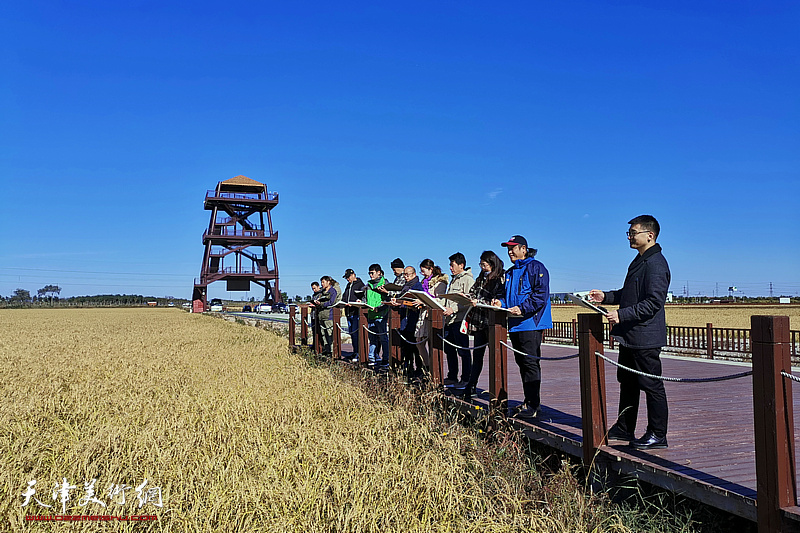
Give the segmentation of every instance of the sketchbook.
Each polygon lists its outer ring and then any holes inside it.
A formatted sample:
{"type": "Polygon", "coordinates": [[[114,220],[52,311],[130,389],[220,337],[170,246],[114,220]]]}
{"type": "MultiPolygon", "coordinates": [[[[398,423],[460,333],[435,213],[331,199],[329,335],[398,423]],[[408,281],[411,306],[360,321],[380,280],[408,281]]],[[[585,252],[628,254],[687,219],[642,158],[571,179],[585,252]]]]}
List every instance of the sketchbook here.
{"type": "Polygon", "coordinates": [[[445,308],[427,293],[423,291],[410,290],[405,293],[407,295],[412,295],[417,298],[431,308],[440,310],[444,310],[445,308]]]}
{"type": "Polygon", "coordinates": [[[332,307],[353,307],[375,309],[374,307],[362,302],[347,302],[341,301],[336,304],[332,307]]]}
{"type": "MultiPolygon", "coordinates": [[[[441,298],[452,300],[461,305],[472,307],[472,300],[467,296],[461,293],[448,293],[441,296],[441,298]]],[[[501,311],[508,312],[508,309],[500,307],[482,303],[478,303],[474,306],[478,308],[491,309],[497,311],[501,311]]]]}
{"type": "Polygon", "coordinates": [[[576,295],[571,293],[567,293],[568,298],[574,303],[576,303],[601,314],[605,315],[609,312],[603,307],[595,304],[576,295]]]}
{"type": "Polygon", "coordinates": [[[403,286],[404,285],[399,285],[392,283],[385,283],[385,284],[380,287],[382,287],[388,291],[394,291],[394,292],[402,290],[403,286]]]}

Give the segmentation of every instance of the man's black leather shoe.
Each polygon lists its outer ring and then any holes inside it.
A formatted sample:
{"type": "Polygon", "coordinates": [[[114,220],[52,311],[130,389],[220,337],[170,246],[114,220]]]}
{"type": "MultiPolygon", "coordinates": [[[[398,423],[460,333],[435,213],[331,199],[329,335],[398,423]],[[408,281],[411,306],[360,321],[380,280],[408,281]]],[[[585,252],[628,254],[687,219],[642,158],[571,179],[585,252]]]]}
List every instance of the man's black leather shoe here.
{"type": "Polygon", "coordinates": [[[659,449],[668,447],[667,439],[664,437],[659,438],[653,432],[647,431],[641,438],[633,440],[631,444],[634,448],[641,449],[659,449]]]}
{"type": "Polygon", "coordinates": [[[622,430],[615,423],[608,432],[607,436],[609,440],[619,440],[626,441],[630,442],[635,440],[634,434],[631,432],[626,432],[622,430]]]}

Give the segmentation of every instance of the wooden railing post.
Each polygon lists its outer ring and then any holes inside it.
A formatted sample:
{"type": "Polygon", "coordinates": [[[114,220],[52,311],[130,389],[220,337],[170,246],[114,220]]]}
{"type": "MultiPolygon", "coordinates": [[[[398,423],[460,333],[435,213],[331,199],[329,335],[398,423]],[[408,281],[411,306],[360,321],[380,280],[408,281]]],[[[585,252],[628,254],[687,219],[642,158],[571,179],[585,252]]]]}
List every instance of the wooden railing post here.
{"type": "Polygon", "coordinates": [[[440,309],[429,308],[426,319],[430,320],[429,349],[431,364],[431,376],[432,382],[436,385],[442,385],[444,380],[443,371],[443,342],[442,338],[444,334],[443,329],[443,315],[440,309]]]}
{"type": "Polygon", "coordinates": [[[296,334],[296,323],[295,319],[296,305],[289,305],[289,346],[292,352],[296,352],[296,340],[295,338],[296,334]]]}
{"type": "Polygon", "coordinates": [[[713,335],[713,323],[706,323],[706,334],[707,352],[707,356],[710,360],[714,358],[713,335]]]}
{"type": "MultiPolygon", "coordinates": [[[[319,315],[317,312],[316,318],[313,323],[314,327],[313,336],[313,349],[316,354],[320,354],[322,350],[321,337],[321,320],[319,319],[319,315]]],[[[316,313],[316,308],[312,312],[316,313]]]]}
{"type": "Polygon", "coordinates": [[[489,359],[490,420],[494,420],[498,416],[503,417],[507,416],[508,384],[507,351],[501,343],[508,342],[506,319],[506,312],[489,311],[488,349],[489,359]]]}
{"type": "Polygon", "coordinates": [[[400,366],[402,361],[401,347],[402,347],[399,330],[401,321],[400,314],[400,308],[391,306],[389,306],[388,327],[389,342],[391,358],[390,364],[393,366],[400,366]]]}
{"type": "Polygon", "coordinates": [[[367,330],[368,324],[368,320],[367,316],[368,310],[367,308],[359,308],[359,327],[358,331],[359,339],[359,363],[364,364],[368,363],[369,340],[367,330]]]}
{"type": "Polygon", "coordinates": [[[578,345],[577,324],[577,319],[573,318],[572,321],[572,341],[574,346],[578,345]]]}
{"type": "Polygon", "coordinates": [[[335,360],[341,359],[342,353],[341,319],[341,309],[335,306],[332,310],[333,327],[332,336],[332,359],[335,360]]]}
{"type": "Polygon", "coordinates": [[[590,465],[600,445],[606,444],[607,424],[607,412],[606,405],[604,361],[597,356],[595,352],[604,353],[603,341],[604,333],[602,315],[596,313],[578,314],[580,383],[581,387],[582,444],[584,464],[590,465]]]}
{"type": "Polygon", "coordinates": [[[791,373],[789,321],[788,316],[751,316],[754,418],[757,492],[757,520],[759,533],[784,531],[781,508],[797,505],[792,389],[791,380],[782,376],[781,371],[791,373]]]}
{"type": "Polygon", "coordinates": [[[307,304],[304,304],[300,306],[301,308],[301,342],[302,346],[308,346],[308,313],[309,309],[307,304]]]}

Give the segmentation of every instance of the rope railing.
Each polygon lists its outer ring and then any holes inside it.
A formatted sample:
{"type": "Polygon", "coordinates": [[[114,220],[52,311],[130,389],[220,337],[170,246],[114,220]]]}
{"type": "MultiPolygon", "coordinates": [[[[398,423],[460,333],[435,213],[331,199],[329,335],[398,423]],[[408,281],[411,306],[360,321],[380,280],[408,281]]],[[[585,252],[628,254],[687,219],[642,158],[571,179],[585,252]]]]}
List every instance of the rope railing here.
{"type": "Polygon", "coordinates": [[[393,330],[397,332],[399,337],[407,343],[413,345],[420,345],[426,342],[427,342],[428,337],[421,338],[421,340],[417,342],[413,342],[408,339],[402,334],[400,329],[396,328],[393,330]]]}
{"type": "Polygon", "coordinates": [[[488,343],[478,346],[471,347],[467,346],[468,347],[459,346],[449,341],[442,336],[437,334],[440,339],[445,343],[454,347],[458,349],[472,350],[477,349],[484,348],[488,346],[488,343]]]}
{"type": "Polygon", "coordinates": [[[784,377],[797,382],[800,382],[800,377],[794,375],[786,372],[785,371],[781,371],[781,375],[784,377]]]}
{"type": "Polygon", "coordinates": [[[573,354],[566,356],[556,357],[552,357],[536,356],[517,350],[510,345],[506,343],[501,341],[500,344],[504,346],[508,349],[515,353],[529,357],[541,360],[554,360],[552,361],[572,359],[577,357],[581,354],[573,354]]]}
{"type": "Polygon", "coordinates": [[[369,333],[374,335],[378,335],[382,336],[384,335],[388,335],[388,332],[378,333],[380,332],[374,332],[369,329],[365,326],[363,326],[365,330],[369,333]]]}
{"type": "Polygon", "coordinates": [[[641,376],[663,381],[682,383],[702,383],[724,381],[746,377],[752,375],[754,371],[748,371],[740,373],[717,377],[701,378],[678,378],[649,374],[630,368],[615,361],[598,352],[594,353],[604,360],[621,369],[641,376]]]}

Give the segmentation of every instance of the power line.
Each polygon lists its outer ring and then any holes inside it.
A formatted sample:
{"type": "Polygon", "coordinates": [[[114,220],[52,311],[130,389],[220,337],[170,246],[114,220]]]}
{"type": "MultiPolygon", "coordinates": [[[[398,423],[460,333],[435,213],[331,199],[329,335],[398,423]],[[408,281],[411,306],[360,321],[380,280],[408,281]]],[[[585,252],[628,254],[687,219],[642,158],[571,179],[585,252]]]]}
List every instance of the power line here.
{"type": "Polygon", "coordinates": [[[66,270],[60,269],[23,268],[9,267],[0,267],[0,270],[23,271],[51,272],[62,273],[96,274],[125,275],[133,275],[177,277],[184,278],[188,275],[176,274],[158,273],[136,272],[101,271],[66,270]]]}

